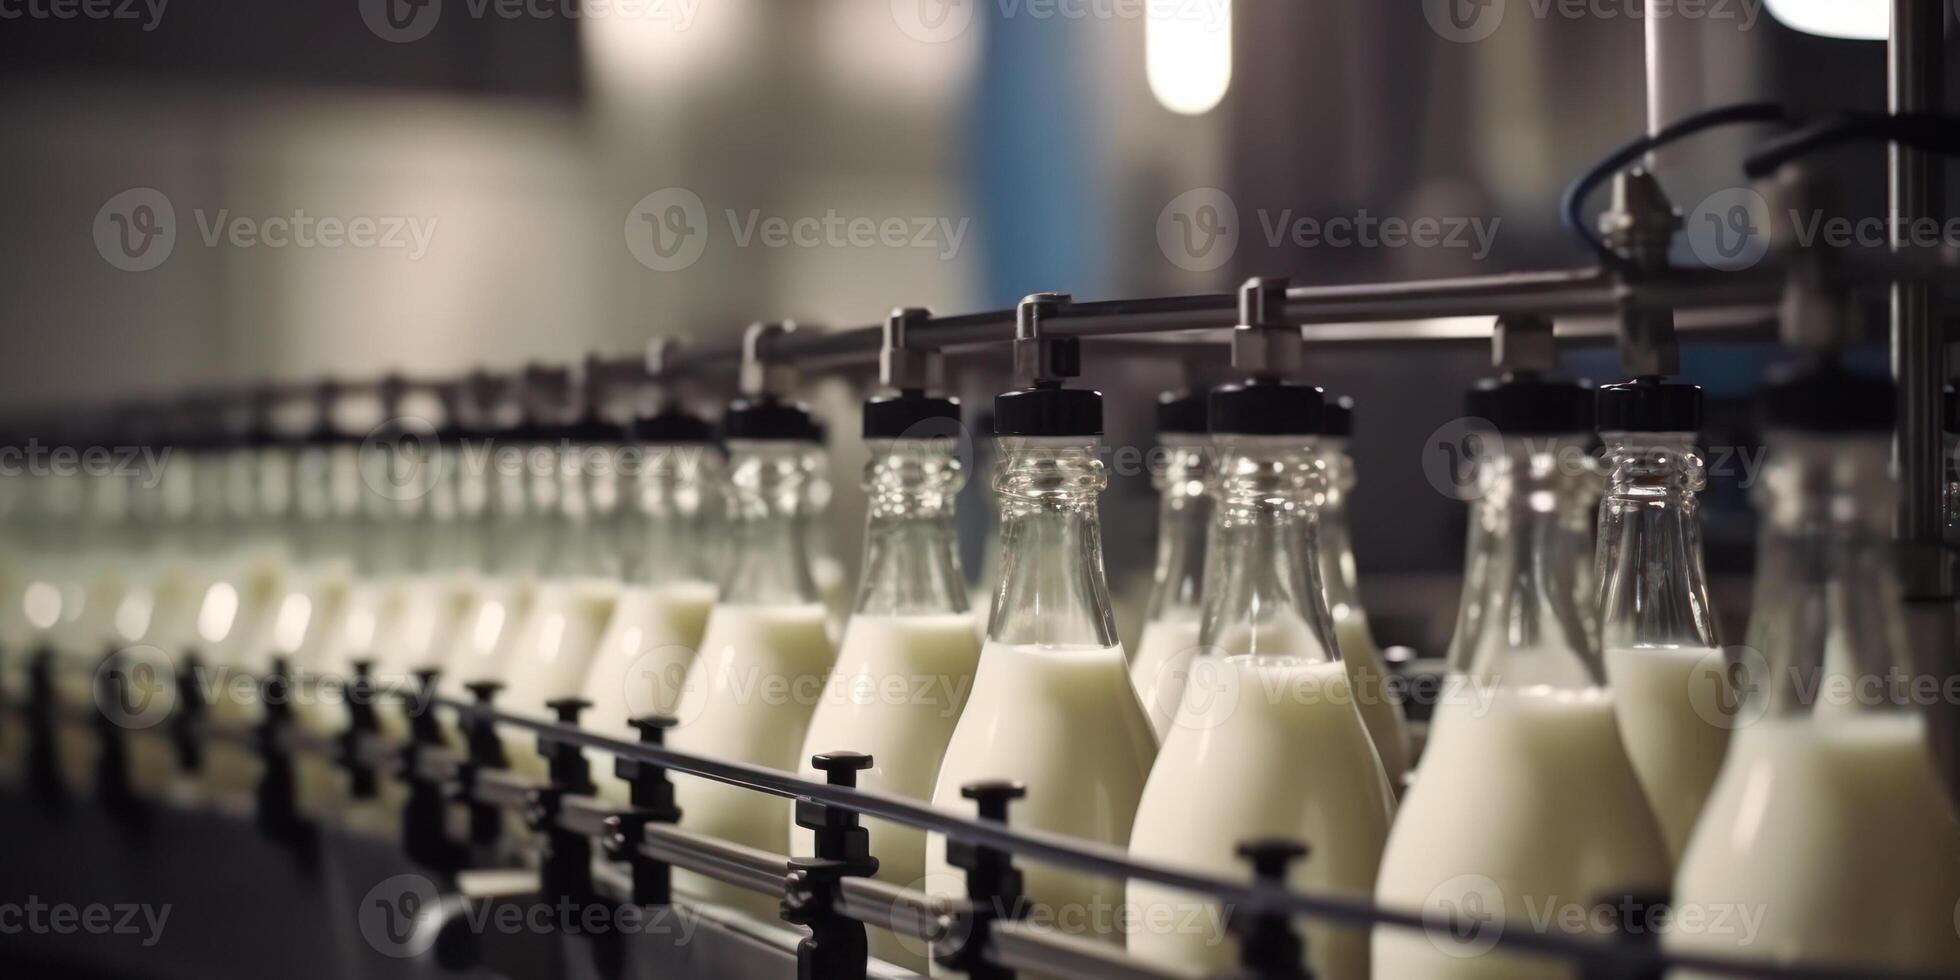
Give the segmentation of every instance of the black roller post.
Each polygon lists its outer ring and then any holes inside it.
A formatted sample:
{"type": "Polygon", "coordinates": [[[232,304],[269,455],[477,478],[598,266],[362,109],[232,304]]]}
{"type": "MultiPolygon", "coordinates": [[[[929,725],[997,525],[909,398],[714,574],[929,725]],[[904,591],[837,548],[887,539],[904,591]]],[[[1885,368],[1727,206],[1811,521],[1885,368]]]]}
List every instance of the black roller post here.
{"type": "Polygon", "coordinates": [[[203,723],[205,704],[200,684],[202,658],[194,651],[186,651],[180,661],[176,675],[177,695],[171,720],[171,737],[180,771],[190,776],[202,772],[204,759],[203,740],[203,723]]]}
{"type": "Polygon", "coordinates": [[[27,662],[27,700],[25,714],[28,743],[26,766],[27,783],[34,795],[52,804],[66,799],[68,791],[61,777],[58,756],[57,692],[55,683],[56,653],[44,645],[33,652],[27,662]]]}
{"type": "Polygon", "coordinates": [[[263,770],[256,793],[256,822],[259,829],[271,839],[293,847],[305,857],[310,839],[309,829],[299,810],[297,800],[297,779],[291,751],[292,710],[292,685],[290,663],[285,657],[275,657],[269,674],[259,680],[263,716],[255,734],[263,770]]]}
{"type": "Polygon", "coordinates": [[[401,771],[408,788],[402,816],[402,834],[404,851],[411,860],[424,867],[442,874],[453,874],[467,865],[467,851],[448,837],[446,820],[448,803],[443,786],[423,772],[424,756],[445,749],[442,732],[434,711],[435,690],[439,672],[432,670],[416,671],[416,687],[403,706],[410,733],[409,741],[402,751],[401,771]]]}
{"type": "MultiPolygon", "coordinates": [[[[1238,936],[1240,948],[1240,968],[1226,976],[1237,980],[1309,980],[1313,975],[1302,965],[1306,947],[1286,915],[1234,908],[1228,914],[1228,929],[1238,936]]],[[[1300,842],[1285,839],[1243,841],[1236,852],[1253,866],[1255,883],[1279,889],[1285,889],[1288,869],[1294,862],[1308,857],[1309,848],[1300,842]]]]}
{"type": "Polygon", "coordinates": [[[132,814],[139,805],[130,781],[128,731],[111,710],[109,706],[133,704],[131,666],[121,663],[118,651],[112,646],[105,654],[94,679],[96,706],[94,718],[98,747],[94,773],[95,794],[111,812],[125,816],[132,814]]]}
{"type": "MultiPolygon", "coordinates": [[[[790,858],[781,915],[789,923],[809,927],[811,934],[798,945],[798,980],[861,980],[866,976],[868,949],[865,925],[838,912],[840,882],[847,877],[867,877],[876,873],[879,862],[869,854],[870,840],[857,811],[800,798],[795,803],[795,824],[814,832],[814,856],[790,858]]],[[[873,757],[859,753],[839,751],[814,755],[811,761],[832,786],[855,787],[858,772],[872,767],[873,757]]]]}
{"type": "Polygon", "coordinates": [[[344,689],[349,720],[348,727],[341,737],[339,747],[340,761],[349,776],[350,795],[356,800],[369,800],[378,796],[379,784],[377,771],[363,760],[361,753],[362,744],[369,738],[378,735],[380,730],[375,703],[375,688],[372,674],[373,662],[364,660],[353,663],[354,676],[344,689]]]}
{"type": "MultiPolygon", "coordinates": [[[[557,819],[564,798],[589,795],[595,791],[581,746],[540,733],[539,749],[549,762],[550,786],[533,792],[527,814],[530,827],[541,838],[541,889],[545,897],[559,902],[561,931],[579,933],[584,910],[599,900],[592,879],[592,841],[586,835],[560,827],[557,819]]],[[[583,710],[591,703],[574,697],[548,703],[560,724],[576,726],[583,710]]]]}
{"type": "MultiPolygon", "coordinates": [[[[1592,907],[1612,911],[1608,941],[1624,947],[1656,954],[1661,930],[1671,899],[1664,893],[1630,892],[1600,896],[1592,907]]],[[[1582,980],[1660,980],[1668,973],[1664,965],[1649,957],[1630,957],[1623,961],[1595,960],[1585,965],[1580,975],[1582,980]]]]}
{"type": "MultiPolygon", "coordinates": [[[[948,863],[965,871],[967,896],[972,910],[954,923],[948,937],[935,943],[933,959],[941,965],[965,972],[971,980],[1012,980],[1014,972],[984,960],[984,951],[993,921],[1022,918],[1026,911],[1022,874],[1012,864],[1011,852],[978,844],[949,840],[945,844],[948,863]]],[[[993,780],[964,784],[961,795],[976,802],[980,820],[1006,825],[1010,802],[1026,797],[1026,786],[1016,781],[993,780]]]]}
{"type": "MultiPolygon", "coordinates": [[[[672,900],[670,865],[644,854],[641,847],[647,826],[655,823],[676,824],[682,814],[675,801],[674,787],[665,766],[621,756],[615,760],[615,774],[628,783],[632,811],[609,819],[609,833],[606,842],[607,857],[616,861],[626,861],[631,867],[634,904],[642,906],[669,905],[672,900]]],[[[677,725],[677,719],[667,716],[654,715],[633,719],[631,723],[638,732],[641,745],[663,746],[665,731],[677,725]]]]}
{"type": "MultiPolygon", "coordinates": [[[[493,847],[501,836],[503,816],[497,807],[474,801],[474,786],[479,775],[486,771],[507,769],[508,759],[494,722],[488,715],[466,714],[458,721],[466,742],[468,759],[457,789],[458,798],[469,806],[469,844],[483,852],[493,847]]],[[[476,681],[466,685],[476,706],[487,711],[494,707],[495,699],[503,685],[494,681],[476,681]]]]}

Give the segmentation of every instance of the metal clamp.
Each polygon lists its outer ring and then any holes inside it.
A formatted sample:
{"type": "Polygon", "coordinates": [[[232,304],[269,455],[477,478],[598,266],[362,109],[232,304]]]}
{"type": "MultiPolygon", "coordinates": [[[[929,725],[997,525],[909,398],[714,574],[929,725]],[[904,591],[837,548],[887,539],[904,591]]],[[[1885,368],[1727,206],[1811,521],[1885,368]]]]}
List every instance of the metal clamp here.
{"type": "Polygon", "coordinates": [[[1076,337],[1051,335],[1043,329],[1043,323],[1073,303],[1072,296],[1064,293],[1034,293],[1023,298],[1016,309],[1016,330],[1012,348],[1014,378],[1017,384],[1034,387],[1055,387],[1081,374],[1080,340],[1076,337]]]}
{"type": "Polygon", "coordinates": [[[765,322],[750,324],[744,335],[739,376],[739,390],[744,396],[759,399],[785,396],[797,386],[798,373],[793,363],[771,357],[769,347],[774,339],[790,335],[797,331],[798,325],[793,321],[765,322]]]}
{"type": "Polygon", "coordinates": [[[1492,352],[1493,367],[1504,373],[1545,373],[1557,368],[1557,356],[1554,320],[1545,316],[1522,314],[1501,316],[1497,319],[1493,329],[1492,352]]]}
{"type": "MultiPolygon", "coordinates": [[[[1306,946],[1286,915],[1234,908],[1229,911],[1227,926],[1238,937],[1240,953],[1239,969],[1225,976],[1239,980],[1308,980],[1313,976],[1303,965],[1306,946]]],[[[1310,848],[1300,842],[1286,839],[1262,839],[1241,842],[1235,852],[1250,863],[1257,883],[1280,889],[1285,888],[1289,866],[1307,857],[1310,848]]]]}
{"type": "Polygon", "coordinates": [[[425,756],[444,751],[443,734],[434,712],[435,692],[439,671],[422,670],[415,673],[416,685],[403,708],[411,735],[401,754],[401,774],[408,787],[402,818],[403,849],[409,858],[422,866],[444,874],[452,874],[467,865],[466,850],[448,837],[446,819],[448,802],[442,782],[430,777],[423,764],[425,756]]]}
{"type": "MultiPolygon", "coordinates": [[[[790,923],[808,927],[811,934],[798,943],[798,980],[862,980],[866,974],[868,950],[865,924],[839,913],[841,880],[847,877],[869,877],[875,874],[880,862],[869,854],[869,836],[856,812],[801,798],[795,803],[794,824],[814,832],[815,856],[789,859],[781,916],[790,923]]],[[[856,787],[857,772],[872,767],[873,757],[856,752],[834,752],[814,755],[811,763],[827,776],[829,786],[856,787]]]]}
{"type": "Polygon", "coordinates": [[[880,381],[884,386],[895,390],[922,392],[939,388],[943,375],[943,355],[939,350],[917,346],[911,335],[913,328],[931,320],[931,311],[921,308],[897,308],[889,315],[884,323],[879,357],[880,381]]]}
{"type": "Polygon", "coordinates": [[[461,768],[454,798],[467,804],[469,817],[469,846],[484,853],[494,847],[501,835],[503,817],[497,808],[478,801],[474,789],[483,773],[507,769],[509,762],[494,722],[488,715],[503,684],[495,681],[476,681],[465,685],[477,706],[484,709],[486,713],[462,717],[458,724],[464,736],[468,762],[461,768]]]}
{"type": "Polygon", "coordinates": [[[310,841],[311,828],[299,811],[297,777],[291,745],[293,724],[291,664],[286,657],[274,657],[269,673],[259,680],[263,715],[254,735],[263,770],[255,794],[255,821],[258,828],[272,840],[303,849],[310,841]]]}
{"type": "Polygon", "coordinates": [[[94,785],[96,794],[113,814],[128,815],[137,809],[138,801],[130,780],[129,753],[129,730],[115,720],[105,706],[130,703],[130,671],[120,662],[122,655],[112,646],[104,655],[94,680],[97,709],[94,714],[98,749],[94,770],[94,785]]]}
{"type": "MultiPolygon", "coordinates": [[[[580,746],[540,732],[539,750],[549,761],[550,786],[533,792],[527,811],[528,822],[541,841],[540,882],[544,898],[559,902],[561,931],[578,933],[586,908],[598,901],[592,874],[592,839],[561,826],[557,816],[567,797],[589,796],[594,790],[587,761],[580,746]]],[[[547,703],[561,725],[577,726],[581,712],[591,703],[577,698],[563,698],[547,703]]]]}
{"type": "Polygon", "coordinates": [[[36,796],[51,802],[65,799],[68,791],[61,777],[58,748],[57,695],[55,679],[56,655],[52,648],[43,645],[30,654],[27,664],[27,701],[25,715],[28,743],[26,765],[27,783],[36,796]]]}
{"type": "Polygon", "coordinates": [[[1280,380],[1298,377],[1303,367],[1305,342],[1300,328],[1285,321],[1284,314],[1290,280],[1279,277],[1256,277],[1246,281],[1239,289],[1239,322],[1231,335],[1231,358],[1233,367],[1249,377],[1265,380],[1280,380]]]}
{"type": "MultiPolygon", "coordinates": [[[[650,824],[676,824],[682,813],[675,801],[674,787],[665,767],[619,755],[615,761],[615,774],[629,784],[629,800],[634,810],[610,819],[604,848],[609,859],[628,862],[631,869],[633,902],[639,906],[671,904],[671,866],[646,853],[642,846],[650,824]]],[[[653,715],[634,719],[630,722],[639,733],[640,744],[658,747],[664,744],[665,731],[678,723],[676,718],[653,715]]]]}
{"type": "MultiPolygon", "coordinates": [[[[968,908],[955,914],[944,936],[934,943],[933,960],[941,965],[964,972],[972,980],[1012,980],[1013,972],[989,962],[984,954],[994,921],[1023,918],[1026,911],[1022,874],[1014,867],[1010,851],[950,839],[945,843],[948,863],[965,871],[968,908]]],[[[980,820],[1006,825],[1009,804],[1028,795],[1025,786],[1019,782],[999,780],[968,783],[961,788],[962,797],[976,802],[980,820]]]]}
{"type": "Polygon", "coordinates": [[[1672,310],[1635,304],[1633,286],[1643,279],[1668,273],[1668,254],[1674,234],[1682,227],[1682,220],[1657,179],[1645,169],[1636,168],[1620,173],[1614,180],[1612,205],[1600,218],[1601,237],[1621,260],[1615,271],[1621,278],[1619,352],[1623,366],[1632,376],[1669,376],[1679,372],[1679,352],[1672,310]]]}
{"type": "Polygon", "coordinates": [[[180,658],[175,680],[176,696],[170,722],[171,728],[170,735],[179,771],[192,775],[202,772],[204,760],[202,722],[206,706],[200,695],[199,676],[202,670],[202,658],[193,650],[189,650],[180,658]]]}
{"type": "Polygon", "coordinates": [[[354,677],[344,690],[350,723],[338,740],[338,760],[348,773],[350,794],[355,800],[375,799],[379,789],[378,772],[367,762],[363,748],[366,740],[379,734],[380,726],[374,703],[375,689],[372,675],[373,665],[372,661],[362,660],[353,663],[354,677]]]}

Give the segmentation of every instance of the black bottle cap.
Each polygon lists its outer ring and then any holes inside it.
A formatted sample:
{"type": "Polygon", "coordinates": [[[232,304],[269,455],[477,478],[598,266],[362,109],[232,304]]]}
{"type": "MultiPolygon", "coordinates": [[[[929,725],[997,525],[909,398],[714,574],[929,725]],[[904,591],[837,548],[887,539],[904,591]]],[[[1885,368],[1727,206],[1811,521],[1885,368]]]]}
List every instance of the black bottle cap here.
{"type": "Polygon", "coordinates": [[[1103,432],[1102,394],[1091,389],[1061,387],[1058,382],[1044,382],[1034,386],[1001,393],[995,399],[994,432],[1001,436],[1053,437],[1100,436],[1103,432]]]}
{"type": "Polygon", "coordinates": [[[556,437],[574,444],[615,444],[624,441],[627,430],[625,425],[605,418],[597,412],[589,410],[557,428],[556,437]]]}
{"type": "Polygon", "coordinates": [[[771,396],[753,400],[744,398],[732,401],[722,419],[722,436],[730,440],[780,440],[822,443],[823,431],[807,408],[799,402],[787,401],[771,396]]]}
{"type": "Polygon", "coordinates": [[[1477,382],[1466,397],[1466,411],[1469,416],[1486,420],[1501,433],[1549,435],[1592,432],[1594,427],[1594,392],[1581,383],[1541,375],[1534,372],[1515,372],[1477,382]]]}
{"type": "Polygon", "coordinates": [[[1896,418],[1896,386],[1892,380],[1882,376],[1852,373],[1833,359],[1810,359],[1773,369],[1760,396],[1764,423],[1769,428],[1825,433],[1890,432],[1896,418]]]}
{"type": "Polygon", "coordinates": [[[1212,433],[1232,435],[1290,435],[1311,436],[1323,434],[1325,399],[1321,389],[1308,385],[1266,380],[1249,381],[1218,386],[1209,395],[1209,422],[1212,433]]]}
{"type": "Polygon", "coordinates": [[[1202,392],[1163,392],[1156,402],[1156,424],[1159,434],[1203,435],[1209,432],[1207,396],[1202,392]]]}
{"type": "Polygon", "coordinates": [[[1695,385],[1648,376],[1600,387],[1596,399],[1597,429],[1603,432],[1698,432],[1702,422],[1702,389],[1695,385]]]}
{"type": "Polygon", "coordinates": [[[649,444],[709,444],[716,441],[715,426],[707,420],[686,410],[677,404],[669,404],[649,415],[642,415],[635,419],[630,428],[631,437],[636,441],[649,444]]]}
{"type": "Polygon", "coordinates": [[[863,407],[862,436],[867,439],[927,438],[956,435],[961,420],[960,405],[956,399],[931,396],[916,390],[904,390],[867,399],[863,407]]]}
{"type": "Polygon", "coordinates": [[[1334,438],[1351,438],[1353,434],[1354,416],[1354,399],[1350,396],[1341,396],[1326,403],[1323,408],[1323,435],[1334,438]]]}

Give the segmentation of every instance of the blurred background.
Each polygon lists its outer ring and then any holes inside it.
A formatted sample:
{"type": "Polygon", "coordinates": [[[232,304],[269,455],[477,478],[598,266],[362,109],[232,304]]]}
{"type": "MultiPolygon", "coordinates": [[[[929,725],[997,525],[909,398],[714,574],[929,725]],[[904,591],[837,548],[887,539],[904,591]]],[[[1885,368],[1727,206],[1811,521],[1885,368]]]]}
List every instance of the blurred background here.
{"type": "MultiPolygon", "coordinates": [[[[8,0],[0,27],[0,297],[0,406],[16,415],[222,382],[412,371],[426,375],[638,351],[654,336],[724,343],[757,318],[855,327],[903,304],[949,313],[1005,306],[1038,289],[1089,299],[1228,289],[1250,274],[1350,283],[1579,265],[1588,257],[1557,220],[1558,190],[1589,163],[1647,126],[1646,33],[1656,35],[1658,103],[1667,118],[1717,103],[1774,97],[1807,111],[1884,105],[1884,3],[1859,0],[1724,0],[1671,4],[1652,22],[1634,0],[202,0],[8,0]],[[1434,237],[1393,244],[1385,220],[1434,237]]],[[[1489,365],[1487,344],[1414,348],[1317,348],[1313,363],[1321,384],[1358,400],[1356,540],[1380,639],[1438,653],[1454,612],[1464,510],[1422,479],[1423,445],[1489,365]]],[[[1085,379],[1109,393],[1112,443],[1146,446],[1156,393],[1224,375],[1223,351],[1139,352],[1093,352],[1085,379]]],[[[1717,399],[1710,444],[1752,445],[1744,403],[1769,354],[1765,347],[1689,344],[1684,372],[1717,399]]],[[[1106,501],[1113,586],[1132,604],[1141,597],[1154,503],[1146,474],[1124,473],[1106,501]]],[[[1715,134],[1662,161],[1667,188],[1682,210],[1741,182],[1738,157],[1761,133],[1715,134]]],[[[841,551],[855,560],[858,378],[812,385],[836,437],[841,551]]],[[[1737,481],[1719,476],[1709,496],[1711,564],[1724,573],[1747,571],[1749,522],[1737,481]]],[[[1850,151],[1834,158],[1853,209],[1882,208],[1882,155],[1850,151]]],[[[963,361],[953,386],[976,407],[1002,384],[1004,364],[984,356],[963,361]]],[[[1609,348],[1570,351],[1573,372],[1606,381],[1619,371],[1609,348]]]]}

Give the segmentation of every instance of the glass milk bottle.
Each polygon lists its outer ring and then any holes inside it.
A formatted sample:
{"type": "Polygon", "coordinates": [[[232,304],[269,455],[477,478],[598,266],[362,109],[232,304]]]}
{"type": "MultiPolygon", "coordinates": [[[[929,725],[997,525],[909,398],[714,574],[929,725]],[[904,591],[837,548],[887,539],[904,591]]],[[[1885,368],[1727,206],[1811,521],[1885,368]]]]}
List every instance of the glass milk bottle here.
{"type": "Polygon", "coordinates": [[[852,605],[852,591],[847,568],[837,554],[835,530],[828,518],[833,492],[830,470],[830,456],[826,448],[829,429],[819,420],[804,449],[801,459],[806,474],[802,501],[799,510],[799,533],[803,536],[812,576],[820,598],[828,612],[833,638],[839,634],[852,605]]]}
{"type": "Polygon", "coordinates": [[[537,579],[549,544],[549,524],[557,503],[558,454],[546,425],[530,417],[483,440],[481,451],[464,454],[464,497],[480,501],[477,520],[482,538],[482,566],[466,620],[454,634],[444,660],[439,689],[449,697],[468,700],[470,683],[501,680],[508,637],[526,620],[537,591],[537,579]]]}
{"type": "MultiPolygon", "coordinates": [[[[796,772],[810,717],[834,661],[825,608],[812,579],[801,525],[809,447],[815,440],[815,422],[803,406],[766,397],[734,402],[722,420],[729,453],[729,519],[725,529],[732,554],[675,712],[679,723],[667,741],[683,751],[796,772]]],[[[791,802],[700,779],[676,777],[676,792],[686,829],[778,853],[786,852],[791,802]]],[[[774,919],[778,900],[676,871],[676,886],[694,895],[774,919]]]]}
{"type": "Polygon", "coordinates": [[[1317,524],[1319,573],[1334,631],[1362,719],[1379,754],[1390,786],[1399,790],[1409,763],[1409,733],[1400,702],[1388,684],[1388,673],[1379,648],[1372,635],[1358,589],[1358,577],[1346,502],[1356,483],[1354,460],[1349,451],[1354,422],[1353,399],[1345,396],[1325,406],[1322,437],[1317,441],[1326,475],[1317,524]]]}
{"type": "Polygon", "coordinates": [[[1700,425],[1701,391],[1695,386],[1645,378],[1601,388],[1597,400],[1598,422],[1606,447],[1609,486],[1600,508],[1596,573],[1601,589],[1600,613],[1605,666],[1615,694],[1622,735],[1673,858],[1677,861],[1718,772],[1728,739],[1728,727],[1698,717],[1691,704],[1726,701],[1724,661],[1716,638],[1705,581],[1696,495],[1705,483],[1704,466],[1693,445],[1700,425]]]}
{"type": "Polygon", "coordinates": [[[1159,496],[1156,560],[1144,628],[1129,670],[1159,740],[1166,734],[1183,694],[1184,665],[1198,648],[1200,607],[1205,558],[1205,536],[1209,533],[1211,509],[1206,482],[1209,443],[1205,396],[1202,392],[1193,394],[1166,393],[1157,400],[1157,422],[1164,463],[1152,473],[1159,496]]]}
{"type": "MultiPolygon", "coordinates": [[[[708,553],[708,505],[720,493],[721,459],[711,424],[673,405],[635,422],[632,434],[637,450],[634,471],[626,474],[619,526],[630,559],[628,575],[586,678],[583,698],[593,705],[582,717],[585,728],[629,741],[639,738],[630,721],[648,715],[673,715],[716,595],[715,576],[708,553]]],[[[628,799],[628,786],[613,773],[612,757],[591,752],[593,778],[602,796],[622,803],[628,799]]]]}
{"type": "MultiPolygon", "coordinates": [[[[1366,900],[1373,890],[1393,811],[1393,795],[1360,714],[1318,581],[1317,498],[1324,492],[1325,468],[1314,441],[1321,423],[1322,398],[1316,387],[1259,380],[1212,391],[1210,417],[1215,443],[1215,507],[1203,597],[1202,654],[1189,662],[1186,688],[1138,805],[1129,849],[1136,857],[1223,877],[1242,877],[1241,842],[1279,837],[1306,842],[1313,851],[1289,873],[1291,887],[1366,900]]],[[[1206,973],[1232,969],[1238,945],[1221,931],[1222,909],[1192,914],[1208,904],[1202,896],[1132,881],[1128,898],[1138,911],[1127,938],[1130,951],[1148,961],[1206,973]]],[[[1308,924],[1303,965],[1318,977],[1363,977],[1368,973],[1368,935],[1363,931],[1308,924]]]]}
{"type": "Polygon", "coordinates": [[[1758,576],[1782,597],[1752,611],[1751,646],[1732,669],[1740,705],[1696,699],[1704,722],[1735,730],[1721,772],[1688,844],[1674,885],[1675,906],[1704,917],[1754,915],[1757,927],[1677,933],[1666,941],[1676,951],[1754,957],[1794,967],[1886,968],[1934,973],[1960,965],[1960,820],[1937,778],[1924,715],[1939,678],[1912,676],[1889,536],[1894,504],[1888,469],[1895,388],[1888,380],[1855,377],[1833,366],[1810,366],[1772,386],[1767,395],[1769,456],[1756,497],[1761,513],[1758,576]]]}
{"type": "MultiPolygon", "coordinates": [[[[621,473],[625,465],[624,427],[589,410],[579,421],[550,429],[549,457],[554,464],[532,495],[546,533],[545,556],[529,611],[504,637],[499,659],[504,687],[497,703],[506,710],[548,720],[554,717],[548,706],[551,701],[581,696],[601,637],[616,609],[623,566],[620,538],[621,473]]],[[[544,776],[544,763],[531,734],[509,729],[503,732],[513,770],[544,776]]]]}
{"type": "MultiPolygon", "coordinates": [[[[1102,558],[1097,503],[1108,477],[1098,455],[1103,401],[1098,392],[1044,382],[997,397],[995,425],[1002,457],[993,480],[1000,504],[1002,573],[972,693],[949,743],[931,799],[939,807],[968,815],[972,803],[961,798],[961,787],[980,780],[1019,780],[1028,792],[1013,811],[1013,824],[1120,847],[1127,844],[1137,803],[1156,751],[1156,740],[1128,677],[1126,662],[1114,628],[1102,558]]],[[[1026,895],[1044,921],[1114,944],[1123,940],[1116,914],[1124,896],[1124,882],[1031,863],[1022,868],[1026,895]]],[[[964,896],[964,872],[947,864],[943,838],[928,840],[928,890],[964,896]]]]}
{"type": "Polygon", "coordinates": [[[1488,420],[1497,431],[1478,467],[1467,566],[1480,569],[1477,595],[1464,597],[1473,629],[1452,641],[1465,666],[1452,670],[1436,713],[1427,752],[1389,838],[1375,895],[1378,904],[1465,921],[1465,930],[1375,930],[1372,976],[1496,980],[1576,980],[1576,968],[1553,959],[1493,951],[1494,935],[1479,924],[1504,920],[1510,929],[1530,928],[1535,914],[1551,909],[1547,927],[1563,929],[1560,908],[1591,907],[1602,897],[1664,893],[1670,872],[1665,844],[1624,748],[1609,691],[1573,587],[1591,565],[1594,473],[1586,452],[1591,418],[1590,393],[1581,386],[1518,373],[1473,391],[1468,414],[1488,420]]]}
{"type": "MultiPolygon", "coordinates": [[[[842,750],[870,754],[874,767],[858,775],[859,788],[922,800],[930,800],[943,755],[972,688],[981,645],[972,629],[964,578],[955,554],[954,501],[966,477],[959,454],[959,403],[908,390],[866,402],[862,432],[873,453],[864,480],[868,506],[864,569],[855,607],[845,628],[836,663],[800,753],[802,776],[821,782],[824,778],[809,761],[814,754],[842,750]]],[[[919,887],[926,872],[926,832],[877,820],[866,820],[881,879],[906,887],[919,887]]],[[[921,972],[928,966],[923,946],[879,929],[869,934],[873,955],[921,972]]],[[[792,854],[813,854],[812,832],[790,825],[792,854]]]]}

